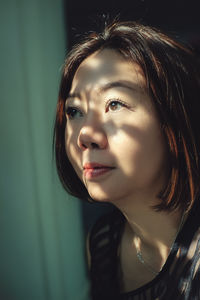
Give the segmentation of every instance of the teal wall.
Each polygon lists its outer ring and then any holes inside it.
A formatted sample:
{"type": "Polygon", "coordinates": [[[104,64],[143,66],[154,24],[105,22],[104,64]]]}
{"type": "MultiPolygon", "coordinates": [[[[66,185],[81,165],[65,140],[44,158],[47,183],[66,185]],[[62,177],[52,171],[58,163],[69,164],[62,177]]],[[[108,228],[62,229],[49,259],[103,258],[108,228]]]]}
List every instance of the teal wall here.
{"type": "Polygon", "coordinates": [[[0,86],[1,90],[0,111],[0,135],[1,139],[0,156],[0,300],[88,300],[88,284],[85,269],[84,245],[81,214],[79,201],[70,197],[62,190],[56,174],[51,152],[53,124],[61,67],[66,53],[62,1],[44,0],[6,0],[0,2],[0,86]]]}

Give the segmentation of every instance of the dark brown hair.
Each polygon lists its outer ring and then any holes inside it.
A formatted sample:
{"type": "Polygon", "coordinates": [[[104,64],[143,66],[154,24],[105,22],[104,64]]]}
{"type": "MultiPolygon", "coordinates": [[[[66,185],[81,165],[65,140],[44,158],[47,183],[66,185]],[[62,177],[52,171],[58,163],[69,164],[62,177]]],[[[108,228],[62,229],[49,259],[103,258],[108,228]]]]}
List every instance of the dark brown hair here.
{"type": "Polygon", "coordinates": [[[64,105],[67,97],[70,90],[73,78],[77,69],[83,60],[96,51],[108,48],[116,50],[124,57],[139,64],[143,71],[146,81],[148,91],[158,113],[163,134],[166,139],[168,148],[171,166],[169,179],[167,184],[159,196],[161,203],[155,207],[160,210],[171,210],[179,207],[189,210],[199,194],[200,184],[199,177],[200,136],[199,132],[200,126],[200,116],[199,112],[200,92],[199,69],[196,58],[190,49],[156,29],[133,22],[115,22],[106,27],[102,33],[91,33],[72,49],[67,58],[64,67],[60,87],[54,133],[54,140],[57,168],[60,179],[65,189],[73,195],[81,199],[91,199],[85,187],[76,174],[67,157],[65,149],[65,133],[66,119],[64,111],[64,105]]]}

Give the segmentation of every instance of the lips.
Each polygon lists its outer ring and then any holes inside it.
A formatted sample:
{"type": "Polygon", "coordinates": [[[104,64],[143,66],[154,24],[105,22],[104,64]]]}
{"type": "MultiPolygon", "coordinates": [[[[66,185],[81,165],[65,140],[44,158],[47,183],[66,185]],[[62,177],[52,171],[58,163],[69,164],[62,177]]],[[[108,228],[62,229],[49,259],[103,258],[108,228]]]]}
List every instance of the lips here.
{"type": "Polygon", "coordinates": [[[109,172],[115,168],[107,165],[105,165],[98,163],[93,162],[91,163],[85,163],[83,169],[84,176],[88,179],[90,179],[101,176],[109,172]]]}

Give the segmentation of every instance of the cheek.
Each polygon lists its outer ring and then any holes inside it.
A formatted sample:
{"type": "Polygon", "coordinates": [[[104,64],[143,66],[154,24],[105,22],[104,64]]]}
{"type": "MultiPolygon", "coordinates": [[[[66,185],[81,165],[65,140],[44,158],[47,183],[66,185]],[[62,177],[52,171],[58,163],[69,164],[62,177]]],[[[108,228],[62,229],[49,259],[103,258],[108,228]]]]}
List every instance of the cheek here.
{"type": "Polygon", "coordinates": [[[135,172],[140,172],[141,170],[145,173],[142,174],[149,174],[161,168],[164,163],[166,159],[166,146],[158,124],[153,122],[149,122],[144,126],[135,126],[126,124],[117,130],[116,134],[110,137],[111,141],[110,145],[115,153],[117,162],[121,167],[125,175],[129,176],[135,172]]]}
{"type": "Polygon", "coordinates": [[[66,153],[71,163],[71,157],[74,151],[73,147],[74,149],[73,143],[72,132],[71,128],[70,128],[66,126],[65,131],[65,147],[66,153]]]}
{"type": "Polygon", "coordinates": [[[139,173],[142,174],[144,178],[147,182],[151,182],[155,180],[158,180],[159,176],[162,181],[163,181],[167,173],[166,164],[167,166],[167,150],[165,142],[163,136],[158,128],[153,126],[151,130],[147,131],[145,135],[140,137],[140,154],[138,154],[138,171],[142,170],[143,171],[139,173]]]}
{"type": "Polygon", "coordinates": [[[65,148],[67,156],[71,164],[78,175],[79,177],[80,175],[80,159],[78,154],[78,150],[75,136],[74,131],[68,125],[65,130],[65,148]]]}

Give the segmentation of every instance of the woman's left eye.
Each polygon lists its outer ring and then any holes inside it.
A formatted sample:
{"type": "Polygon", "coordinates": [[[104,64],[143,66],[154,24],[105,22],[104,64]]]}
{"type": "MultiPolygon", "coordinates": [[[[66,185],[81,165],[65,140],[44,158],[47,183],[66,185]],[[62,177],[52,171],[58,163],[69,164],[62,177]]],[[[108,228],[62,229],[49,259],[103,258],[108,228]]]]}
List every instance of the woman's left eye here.
{"type": "Polygon", "coordinates": [[[106,112],[109,111],[117,111],[121,109],[122,107],[126,107],[125,103],[122,102],[118,100],[111,100],[113,101],[109,101],[108,106],[107,104],[106,112]]]}

